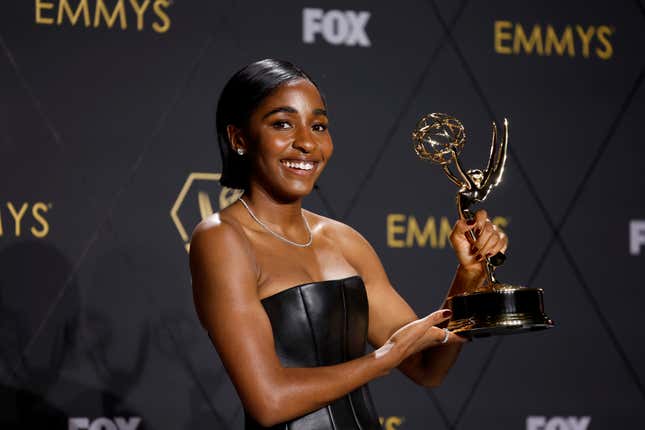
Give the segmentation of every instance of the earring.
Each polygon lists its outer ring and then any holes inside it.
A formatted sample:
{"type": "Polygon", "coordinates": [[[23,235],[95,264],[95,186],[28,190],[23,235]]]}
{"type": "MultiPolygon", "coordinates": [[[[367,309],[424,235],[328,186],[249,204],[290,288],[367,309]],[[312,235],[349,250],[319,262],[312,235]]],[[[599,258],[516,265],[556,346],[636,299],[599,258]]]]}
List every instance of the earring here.
{"type": "Polygon", "coordinates": [[[245,152],[243,148],[238,147],[236,151],[237,151],[237,152],[240,156],[244,154],[245,152]]]}

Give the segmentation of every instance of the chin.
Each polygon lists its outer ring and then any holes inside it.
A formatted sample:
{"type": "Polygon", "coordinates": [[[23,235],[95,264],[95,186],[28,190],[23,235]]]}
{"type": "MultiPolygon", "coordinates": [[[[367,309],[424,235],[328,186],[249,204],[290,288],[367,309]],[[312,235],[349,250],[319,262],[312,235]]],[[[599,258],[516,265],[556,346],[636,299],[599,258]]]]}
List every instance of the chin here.
{"type": "Polygon", "coordinates": [[[284,200],[288,201],[292,201],[296,200],[301,199],[309,195],[313,190],[313,184],[305,186],[290,187],[287,189],[282,189],[280,193],[284,200]]]}
{"type": "Polygon", "coordinates": [[[257,178],[259,183],[264,183],[264,188],[277,200],[286,203],[301,199],[313,192],[314,186],[320,175],[320,172],[310,176],[301,178],[290,175],[285,175],[283,171],[273,172],[272,176],[266,176],[263,178],[257,178]]]}
{"type": "Polygon", "coordinates": [[[271,187],[271,193],[279,200],[286,203],[301,199],[310,194],[313,190],[315,182],[310,180],[304,181],[299,181],[287,180],[285,181],[281,181],[277,183],[273,183],[271,187]]]}

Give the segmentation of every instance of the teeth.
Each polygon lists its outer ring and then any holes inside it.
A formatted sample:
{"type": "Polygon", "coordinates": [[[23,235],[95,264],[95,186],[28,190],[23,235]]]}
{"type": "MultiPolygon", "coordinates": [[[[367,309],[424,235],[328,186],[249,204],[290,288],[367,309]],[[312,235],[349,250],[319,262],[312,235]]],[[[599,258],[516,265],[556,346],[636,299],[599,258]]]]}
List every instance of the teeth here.
{"type": "Polygon", "coordinates": [[[296,162],[292,161],[284,160],[281,162],[287,166],[287,167],[292,168],[303,170],[312,170],[314,166],[314,162],[304,161],[296,162]]]}

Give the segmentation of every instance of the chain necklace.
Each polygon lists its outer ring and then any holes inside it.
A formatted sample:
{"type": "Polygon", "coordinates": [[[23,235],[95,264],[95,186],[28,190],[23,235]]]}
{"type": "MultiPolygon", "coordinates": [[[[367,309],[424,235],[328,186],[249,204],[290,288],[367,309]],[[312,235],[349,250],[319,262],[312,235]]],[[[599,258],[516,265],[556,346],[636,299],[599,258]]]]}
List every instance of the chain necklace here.
{"type": "Polygon", "coordinates": [[[270,229],[269,227],[256,216],[244,199],[241,196],[239,199],[246,209],[252,218],[261,226],[272,235],[277,238],[291,245],[304,248],[304,247],[308,247],[312,244],[313,236],[307,221],[303,214],[301,209],[301,215],[305,225],[307,231],[309,235],[309,240],[303,244],[294,242],[279,234],[270,229]]]}

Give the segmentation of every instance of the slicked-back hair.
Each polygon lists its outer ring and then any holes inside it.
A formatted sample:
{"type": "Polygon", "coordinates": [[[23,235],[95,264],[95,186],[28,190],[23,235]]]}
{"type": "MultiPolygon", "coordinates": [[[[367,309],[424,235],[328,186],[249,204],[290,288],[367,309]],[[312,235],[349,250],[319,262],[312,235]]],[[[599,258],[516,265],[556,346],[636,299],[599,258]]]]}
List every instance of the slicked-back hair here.
{"type": "Polygon", "coordinates": [[[250,166],[246,158],[234,151],[229,140],[227,130],[227,125],[233,125],[239,128],[245,128],[249,118],[264,99],[280,86],[288,82],[299,79],[306,79],[317,87],[311,78],[298,67],[287,61],[272,59],[265,59],[249,64],[235,73],[229,80],[221,92],[217,105],[216,118],[216,130],[222,161],[222,173],[220,179],[220,184],[230,188],[247,189],[249,180],[250,166]]]}

